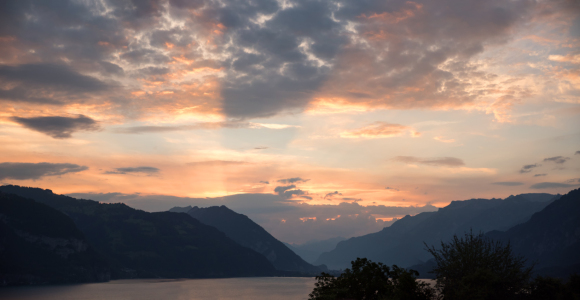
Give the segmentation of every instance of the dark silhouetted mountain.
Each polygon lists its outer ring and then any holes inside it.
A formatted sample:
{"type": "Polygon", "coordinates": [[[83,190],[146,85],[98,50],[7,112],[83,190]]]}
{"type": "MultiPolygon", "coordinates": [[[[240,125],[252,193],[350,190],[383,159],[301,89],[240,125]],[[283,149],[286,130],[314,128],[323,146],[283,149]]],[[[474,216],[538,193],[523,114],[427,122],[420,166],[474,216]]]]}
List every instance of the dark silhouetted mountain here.
{"type": "Polygon", "coordinates": [[[249,248],[265,256],[274,266],[277,270],[292,271],[319,275],[320,269],[306,262],[281,242],[268,233],[268,232],[245,215],[237,213],[224,206],[214,206],[205,208],[193,207],[187,213],[192,217],[207,225],[212,226],[224,233],[228,237],[245,247],[249,248]]]}
{"type": "Polygon", "coordinates": [[[306,242],[302,244],[285,244],[293,251],[306,261],[312,264],[315,262],[322,253],[330,251],[335,248],[338,243],[346,239],[342,237],[335,237],[330,239],[322,240],[314,240],[306,242]]]}
{"type": "Polygon", "coordinates": [[[340,242],[334,250],[322,254],[314,264],[325,264],[331,269],[343,269],[349,267],[350,263],[358,257],[363,257],[390,265],[395,264],[402,267],[407,267],[424,262],[431,258],[429,253],[425,249],[424,242],[430,245],[439,245],[441,241],[448,241],[455,234],[459,235],[472,229],[476,232],[487,232],[493,230],[505,230],[528,220],[534,213],[539,211],[559,196],[555,196],[547,194],[525,194],[502,199],[474,199],[463,201],[453,201],[449,205],[434,212],[421,213],[415,216],[407,216],[378,232],[340,242]]]}
{"type": "Polygon", "coordinates": [[[580,189],[576,189],[563,196],[559,199],[551,203],[542,210],[532,215],[527,222],[515,226],[504,232],[494,231],[487,233],[488,237],[505,242],[510,242],[515,253],[522,255],[531,263],[536,262],[535,270],[540,274],[564,277],[575,272],[580,272],[580,189]]]}
{"type": "Polygon", "coordinates": [[[150,213],[134,209],[122,204],[104,204],[90,200],[80,200],[61,195],[57,195],[48,190],[11,186],[1,186],[0,191],[36,200],[67,214],[74,222],[97,252],[107,259],[112,269],[112,278],[137,278],[154,277],[177,278],[235,277],[246,276],[270,276],[276,274],[276,270],[270,262],[257,252],[239,245],[215,228],[204,224],[186,214],[179,214],[167,212],[150,213]]]}
{"type": "Polygon", "coordinates": [[[94,282],[107,281],[110,277],[110,270],[105,260],[97,254],[87,241],[82,233],[68,216],[46,205],[11,194],[0,193],[0,285],[17,285],[94,282]]]}

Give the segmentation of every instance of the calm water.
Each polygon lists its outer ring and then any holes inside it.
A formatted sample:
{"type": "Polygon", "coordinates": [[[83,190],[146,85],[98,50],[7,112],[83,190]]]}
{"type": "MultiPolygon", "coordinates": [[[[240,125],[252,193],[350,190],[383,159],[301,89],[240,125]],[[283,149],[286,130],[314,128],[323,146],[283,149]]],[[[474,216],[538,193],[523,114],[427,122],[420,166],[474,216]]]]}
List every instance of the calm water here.
{"type": "Polygon", "coordinates": [[[314,287],[315,278],[262,277],[262,278],[202,279],[168,280],[120,280],[103,283],[57,286],[0,288],[0,299],[26,300],[31,299],[56,300],[99,300],[122,299],[132,300],[183,299],[191,300],[204,299],[233,299],[264,300],[276,299],[287,300],[308,299],[308,295],[314,287]]]}

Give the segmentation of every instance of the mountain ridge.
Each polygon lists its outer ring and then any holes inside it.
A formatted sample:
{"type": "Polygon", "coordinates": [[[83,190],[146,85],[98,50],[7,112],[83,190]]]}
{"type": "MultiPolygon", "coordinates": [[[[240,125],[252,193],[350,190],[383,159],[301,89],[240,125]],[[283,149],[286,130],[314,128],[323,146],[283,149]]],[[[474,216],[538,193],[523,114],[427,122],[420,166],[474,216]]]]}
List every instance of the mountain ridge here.
{"type": "MultiPolygon", "coordinates": [[[[322,270],[308,263],[281,242],[268,233],[264,228],[257,224],[245,215],[237,213],[223,205],[221,206],[213,206],[205,208],[193,207],[187,212],[188,215],[207,225],[215,227],[227,236],[242,246],[249,248],[265,256],[274,266],[278,270],[316,274],[322,270]]],[[[183,208],[174,208],[169,211],[183,211],[183,208]]]]}
{"type": "Polygon", "coordinates": [[[91,200],[75,199],[71,197],[55,194],[48,190],[15,186],[1,186],[0,191],[15,194],[25,198],[29,198],[52,207],[68,215],[82,232],[93,247],[106,258],[112,269],[111,279],[132,278],[188,278],[266,276],[273,276],[278,273],[268,260],[257,252],[239,245],[217,229],[202,223],[188,215],[165,212],[150,213],[134,209],[120,203],[104,204],[91,200]]]}
{"type": "Polygon", "coordinates": [[[321,254],[314,264],[324,264],[333,269],[344,269],[357,257],[363,257],[390,265],[395,264],[406,267],[421,263],[429,259],[429,254],[425,251],[423,242],[430,244],[437,244],[450,238],[456,233],[461,234],[470,229],[488,231],[500,229],[507,229],[528,219],[533,214],[549,204],[556,196],[548,194],[527,194],[507,197],[506,199],[473,199],[461,201],[452,201],[448,206],[440,208],[435,212],[426,212],[413,216],[406,216],[380,231],[366,235],[349,239],[338,243],[334,250],[321,254]],[[530,200],[531,195],[536,195],[534,202],[530,200]]]}

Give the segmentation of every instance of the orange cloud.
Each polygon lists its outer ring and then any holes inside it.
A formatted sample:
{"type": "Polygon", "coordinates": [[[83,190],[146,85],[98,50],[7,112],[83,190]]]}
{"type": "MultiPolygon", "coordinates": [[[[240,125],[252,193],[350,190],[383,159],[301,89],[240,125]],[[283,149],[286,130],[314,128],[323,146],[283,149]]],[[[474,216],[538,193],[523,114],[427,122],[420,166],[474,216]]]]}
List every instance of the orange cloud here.
{"type": "Polygon", "coordinates": [[[417,136],[421,134],[413,130],[412,131],[410,127],[402,125],[383,122],[375,122],[371,124],[362,128],[350,131],[341,132],[340,136],[344,138],[386,138],[400,136],[404,134],[409,130],[411,131],[413,136],[417,136]]]}

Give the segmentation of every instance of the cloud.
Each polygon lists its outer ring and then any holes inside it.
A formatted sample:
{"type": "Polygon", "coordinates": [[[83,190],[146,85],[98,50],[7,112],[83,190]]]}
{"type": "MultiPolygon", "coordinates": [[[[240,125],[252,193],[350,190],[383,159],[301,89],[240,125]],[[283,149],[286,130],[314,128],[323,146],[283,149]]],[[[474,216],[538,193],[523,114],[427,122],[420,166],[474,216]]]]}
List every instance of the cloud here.
{"type": "MultiPolygon", "coordinates": [[[[130,134],[157,133],[178,131],[201,130],[209,130],[225,128],[233,129],[238,128],[270,129],[277,130],[298,127],[294,125],[274,124],[267,124],[247,122],[237,121],[226,121],[222,122],[202,122],[194,124],[174,126],[175,125],[161,126],[156,125],[152,126],[138,126],[117,128],[113,131],[119,133],[130,134]]],[[[254,149],[266,149],[269,147],[257,147],[254,149]]]]}
{"type": "Polygon", "coordinates": [[[342,193],[337,192],[339,191],[333,191],[335,192],[327,193],[324,197],[324,199],[329,199],[335,196],[342,196],[342,193]]]}
{"type": "Polygon", "coordinates": [[[115,171],[108,171],[104,173],[106,174],[122,174],[135,173],[154,174],[159,173],[160,169],[154,167],[144,166],[141,166],[137,167],[132,167],[116,168],[115,171]]]}
{"type": "MultiPolygon", "coordinates": [[[[305,197],[302,195],[307,195],[307,192],[302,191],[304,190],[297,189],[296,190],[292,190],[286,191],[280,194],[282,196],[287,199],[294,198],[292,197],[298,196],[305,197]]],[[[311,199],[313,198],[306,196],[307,197],[311,199]]]]}
{"type": "Polygon", "coordinates": [[[117,128],[113,131],[117,133],[131,134],[154,133],[158,133],[178,131],[199,130],[204,130],[226,128],[247,128],[251,127],[251,123],[247,122],[202,122],[195,124],[190,125],[172,126],[138,126],[119,128],[117,128]]]}
{"type": "Polygon", "coordinates": [[[64,103],[58,100],[46,97],[40,96],[35,96],[31,95],[31,91],[21,86],[18,86],[13,88],[4,90],[5,89],[0,89],[0,100],[5,100],[17,102],[26,102],[36,104],[42,104],[59,105],[64,103]]]}
{"type": "Polygon", "coordinates": [[[580,151],[576,151],[575,154],[576,155],[580,155],[580,151]]]}
{"type": "Polygon", "coordinates": [[[546,158],[542,161],[547,162],[553,162],[558,164],[562,164],[566,162],[566,161],[570,159],[569,157],[557,156],[555,157],[546,158]]]}
{"type": "Polygon", "coordinates": [[[12,117],[9,119],[29,129],[43,133],[57,139],[71,138],[73,133],[77,131],[95,131],[101,129],[97,121],[83,115],[79,115],[76,117],[63,117],[59,116],[45,117],[34,117],[30,118],[12,117]]]}
{"type": "MultiPolygon", "coordinates": [[[[163,108],[180,109],[194,106],[238,120],[270,116],[287,112],[300,112],[321,99],[376,108],[420,109],[425,108],[466,108],[491,94],[500,93],[497,98],[509,99],[497,106],[508,107],[526,92],[495,86],[491,81],[496,75],[480,70],[477,55],[495,46],[505,44],[519,25],[534,17],[536,2],[520,0],[512,1],[490,0],[483,3],[474,0],[410,1],[316,1],[296,0],[290,5],[274,0],[249,1],[133,1],[130,6],[120,2],[71,1],[34,3],[13,0],[3,2],[0,15],[0,35],[10,40],[2,50],[1,61],[34,62],[38,63],[3,65],[0,69],[1,80],[19,87],[30,87],[30,93],[4,98],[29,103],[75,103],[89,101],[83,97],[63,97],[52,92],[70,94],[103,92],[109,96],[115,81],[127,83],[128,91],[108,98],[117,112],[132,116],[163,108]],[[169,88],[182,97],[160,99],[150,95],[169,88]],[[148,96],[132,98],[133,89],[148,96]]],[[[548,56],[553,60],[576,62],[576,56],[561,54],[548,56]]]]}
{"type": "Polygon", "coordinates": [[[350,131],[341,132],[340,136],[344,138],[383,138],[394,137],[403,135],[406,131],[410,130],[415,137],[421,134],[413,131],[410,127],[398,124],[394,124],[383,122],[375,122],[371,124],[362,128],[350,131]]]}
{"type": "Polygon", "coordinates": [[[434,166],[457,167],[465,165],[465,163],[460,159],[452,157],[430,158],[421,158],[410,156],[397,156],[393,160],[409,164],[421,164],[434,166]]]}
{"type": "Polygon", "coordinates": [[[296,186],[294,185],[290,185],[286,186],[277,186],[273,191],[279,195],[281,195],[288,190],[290,190],[296,188],[296,186]]]}
{"type": "Polygon", "coordinates": [[[290,185],[288,186],[277,186],[274,190],[274,192],[283,197],[286,199],[294,198],[292,197],[296,196],[307,195],[307,192],[305,192],[299,189],[294,189],[297,187],[294,185],[290,185]]]}
{"type": "Polygon", "coordinates": [[[239,161],[218,160],[208,160],[210,161],[205,161],[193,162],[187,163],[188,166],[192,166],[196,167],[207,166],[213,167],[224,166],[239,165],[243,165],[248,164],[247,162],[239,161]]]}
{"type": "Polygon", "coordinates": [[[399,189],[397,188],[386,187],[385,189],[390,190],[399,191],[399,189]]]}
{"type": "Polygon", "coordinates": [[[269,184],[269,181],[258,181],[261,183],[265,184],[269,184]]]}
{"type": "Polygon", "coordinates": [[[544,182],[540,183],[538,183],[531,185],[530,188],[535,189],[540,189],[559,188],[571,188],[577,186],[577,184],[555,183],[557,182],[544,182]]]}
{"type": "Polygon", "coordinates": [[[496,185],[509,186],[519,186],[525,184],[521,182],[493,182],[492,184],[496,185]]]}
{"type": "Polygon", "coordinates": [[[535,174],[534,177],[548,176],[547,175],[547,174],[535,174]]]}
{"type": "Polygon", "coordinates": [[[69,173],[77,173],[88,169],[88,167],[75,164],[65,163],[49,163],[45,162],[39,163],[23,163],[5,162],[0,164],[0,180],[5,179],[14,179],[18,180],[39,179],[46,176],[57,176],[69,173]]]}
{"type": "Polygon", "coordinates": [[[309,181],[309,179],[303,179],[299,177],[293,177],[295,178],[290,178],[277,180],[277,182],[283,183],[284,184],[293,183],[297,183],[309,181]]]}
{"type": "Polygon", "coordinates": [[[519,172],[522,173],[528,173],[532,171],[532,169],[538,167],[542,165],[538,164],[531,164],[529,165],[525,165],[521,168],[519,172]]]}
{"type": "Polygon", "coordinates": [[[25,64],[13,66],[7,65],[0,65],[0,81],[20,84],[26,87],[47,87],[52,89],[76,92],[81,93],[102,91],[111,87],[111,86],[95,78],[81,74],[64,65],[45,63],[39,63],[37,64],[25,64]]]}

